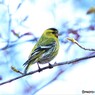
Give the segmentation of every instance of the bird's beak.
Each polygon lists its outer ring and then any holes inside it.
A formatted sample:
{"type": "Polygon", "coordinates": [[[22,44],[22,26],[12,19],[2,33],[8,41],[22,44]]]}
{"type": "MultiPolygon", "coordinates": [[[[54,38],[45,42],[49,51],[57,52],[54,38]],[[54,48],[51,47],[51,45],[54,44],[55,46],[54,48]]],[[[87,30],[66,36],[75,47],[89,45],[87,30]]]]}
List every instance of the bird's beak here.
{"type": "Polygon", "coordinates": [[[58,39],[59,34],[55,34],[55,35],[58,39]]]}
{"type": "Polygon", "coordinates": [[[59,36],[62,34],[56,34],[57,39],[58,37],[59,36]]]}

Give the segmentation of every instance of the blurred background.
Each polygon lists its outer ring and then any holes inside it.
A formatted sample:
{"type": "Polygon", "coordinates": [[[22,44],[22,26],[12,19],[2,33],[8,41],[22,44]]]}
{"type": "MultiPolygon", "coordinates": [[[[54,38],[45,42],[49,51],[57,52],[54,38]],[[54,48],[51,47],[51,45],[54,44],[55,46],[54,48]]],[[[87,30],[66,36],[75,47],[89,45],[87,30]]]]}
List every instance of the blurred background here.
{"type": "MultiPolygon", "coordinates": [[[[95,54],[95,52],[90,51],[86,51],[78,47],[78,46],[67,40],[67,37],[71,37],[76,39],[81,45],[87,48],[95,48],[95,0],[0,0],[0,83],[1,83],[10,79],[11,79],[21,75],[17,73],[13,71],[12,72],[11,66],[13,66],[19,70],[23,72],[24,68],[23,63],[27,60],[30,53],[33,47],[39,38],[42,34],[44,30],[48,28],[53,27],[58,29],[61,36],[59,37],[60,43],[60,50],[57,57],[52,61],[51,60],[51,64],[54,64],[54,62],[62,62],[67,61],[85,56],[89,56],[93,54],[95,54]]],[[[67,65],[55,67],[52,69],[48,69],[43,71],[20,79],[0,86],[0,95],[82,95],[84,90],[85,91],[94,91],[93,95],[95,95],[95,78],[94,74],[95,70],[95,58],[91,59],[90,59],[74,63],[74,64],[67,65]]],[[[32,71],[38,69],[37,64],[33,64],[29,70],[30,71],[32,71]]],[[[40,65],[40,67],[44,67],[48,65],[49,64],[43,64],[45,65],[40,65]]]]}

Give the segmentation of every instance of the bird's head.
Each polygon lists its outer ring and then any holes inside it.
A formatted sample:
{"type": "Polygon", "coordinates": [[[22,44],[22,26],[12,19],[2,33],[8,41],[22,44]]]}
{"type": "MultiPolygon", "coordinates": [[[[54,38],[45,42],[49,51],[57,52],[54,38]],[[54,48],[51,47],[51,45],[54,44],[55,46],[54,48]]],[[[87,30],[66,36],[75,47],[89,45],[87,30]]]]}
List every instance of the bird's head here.
{"type": "Polygon", "coordinates": [[[54,28],[47,28],[49,29],[45,30],[44,34],[49,37],[53,37],[58,38],[58,30],[54,28]]]}

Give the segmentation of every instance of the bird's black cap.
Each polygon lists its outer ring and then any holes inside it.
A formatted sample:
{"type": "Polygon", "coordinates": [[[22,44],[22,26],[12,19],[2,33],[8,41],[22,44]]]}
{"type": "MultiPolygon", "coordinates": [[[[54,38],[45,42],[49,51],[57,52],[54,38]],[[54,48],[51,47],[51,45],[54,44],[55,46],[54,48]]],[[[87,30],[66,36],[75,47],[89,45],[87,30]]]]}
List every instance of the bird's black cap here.
{"type": "Polygon", "coordinates": [[[59,31],[55,28],[48,28],[48,30],[59,31]]]}

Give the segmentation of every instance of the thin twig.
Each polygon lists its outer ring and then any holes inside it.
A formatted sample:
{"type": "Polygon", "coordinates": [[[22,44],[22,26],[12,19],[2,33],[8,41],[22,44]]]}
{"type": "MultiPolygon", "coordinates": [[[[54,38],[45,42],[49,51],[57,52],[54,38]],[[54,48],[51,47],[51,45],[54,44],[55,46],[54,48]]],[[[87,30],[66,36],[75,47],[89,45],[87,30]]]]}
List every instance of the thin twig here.
{"type": "MultiPolygon", "coordinates": [[[[74,63],[80,61],[87,59],[94,58],[95,56],[95,55],[91,55],[93,56],[88,56],[80,58],[75,59],[70,61],[60,62],[61,63],[56,63],[52,65],[53,67],[62,65],[74,63]]],[[[9,83],[16,80],[26,76],[31,75],[35,73],[39,72],[39,70],[35,70],[35,71],[30,72],[24,75],[21,75],[12,79],[6,81],[1,83],[0,84],[1,85],[8,83],[9,83]]],[[[49,68],[49,66],[48,66],[41,68],[41,71],[45,70],[49,68]]]]}
{"type": "Polygon", "coordinates": [[[67,38],[67,39],[76,44],[81,48],[85,50],[91,51],[95,51],[95,49],[86,48],[81,45],[73,38],[67,38]]]}

